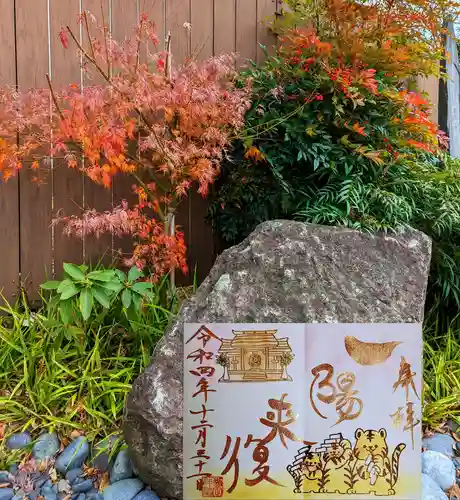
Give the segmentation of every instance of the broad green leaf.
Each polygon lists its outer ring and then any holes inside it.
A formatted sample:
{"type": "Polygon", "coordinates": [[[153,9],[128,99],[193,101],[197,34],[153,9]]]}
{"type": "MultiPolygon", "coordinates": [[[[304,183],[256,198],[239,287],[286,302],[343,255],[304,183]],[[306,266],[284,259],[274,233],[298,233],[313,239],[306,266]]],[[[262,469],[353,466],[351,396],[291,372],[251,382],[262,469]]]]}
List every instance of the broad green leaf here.
{"type": "Polygon", "coordinates": [[[60,302],[59,309],[60,315],[63,323],[67,325],[71,322],[73,309],[72,301],[73,300],[70,299],[63,301],[60,302]]]}
{"type": "Polygon", "coordinates": [[[108,281],[110,282],[101,282],[97,285],[103,288],[107,291],[111,293],[119,293],[123,287],[123,283],[112,281],[108,281]]]}
{"type": "Polygon", "coordinates": [[[109,309],[110,307],[110,302],[109,298],[104,290],[100,288],[96,287],[92,289],[92,294],[93,296],[104,308],[109,309]]]}
{"type": "Polygon", "coordinates": [[[126,280],[126,274],[120,270],[119,269],[115,269],[115,273],[121,282],[125,282],[126,280]]]}
{"type": "Polygon", "coordinates": [[[61,283],[60,281],[48,281],[39,286],[45,290],[57,290],[61,283]]]}
{"type": "Polygon", "coordinates": [[[140,311],[141,299],[140,295],[136,294],[132,294],[132,298],[133,306],[136,311],[140,311]]]}
{"type": "Polygon", "coordinates": [[[66,300],[76,295],[79,291],[77,287],[74,283],[70,282],[70,284],[66,287],[65,287],[61,293],[61,300],[66,300]]]}
{"type": "Polygon", "coordinates": [[[71,280],[67,279],[64,279],[60,284],[57,289],[57,292],[61,294],[63,290],[64,290],[69,286],[74,284],[71,280]]]}
{"type": "Polygon", "coordinates": [[[76,280],[81,281],[85,279],[85,275],[83,271],[77,266],[73,264],[69,263],[63,263],[64,271],[71,277],[76,280]]]}
{"type": "Polygon", "coordinates": [[[123,305],[127,310],[130,306],[132,301],[132,294],[130,290],[129,289],[125,289],[122,294],[122,301],[123,305]]]}
{"type": "Polygon", "coordinates": [[[134,291],[139,294],[143,295],[150,291],[151,291],[152,287],[153,287],[152,283],[146,282],[139,282],[137,283],[136,283],[131,287],[133,291],[134,291]]]}
{"type": "Polygon", "coordinates": [[[128,281],[132,282],[145,275],[144,274],[144,273],[135,266],[134,266],[129,270],[128,275],[128,281]]]}
{"type": "Polygon", "coordinates": [[[115,276],[115,272],[112,270],[101,270],[97,271],[93,271],[86,276],[91,280],[101,281],[106,282],[111,281],[113,280],[115,276]]]}
{"type": "Polygon", "coordinates": [[[80,310],[84,320],[87,321],[90,316],[92,311],[93,305],[93,296],[90,290],[86,288],[84,289],[83,289],[80,295],[80,310]]]}

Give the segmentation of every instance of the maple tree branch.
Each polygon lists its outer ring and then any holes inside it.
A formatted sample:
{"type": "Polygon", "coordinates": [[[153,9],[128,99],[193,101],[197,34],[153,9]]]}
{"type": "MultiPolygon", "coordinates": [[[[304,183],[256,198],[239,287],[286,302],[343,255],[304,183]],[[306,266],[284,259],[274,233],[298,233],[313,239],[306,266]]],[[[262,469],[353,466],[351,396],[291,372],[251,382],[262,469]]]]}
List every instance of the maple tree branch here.
{"type": "Polygon", "coordinates": [[[104,10],[102,0],[100,2],[100,3],[102,19],[104,36],[104,41],[106,57],[107,68],[107,72],[109,80],[110,80],[111,76],[111,68],[109,54],[108,52],[107,35],[108,30],[107,30],[105,22],[104,10]]]}
{"type": "Polygon", "coordinates": [[[85,27],[86,31],[90,46],[91,53],[93,58],[95,59],[95,55],[94,48],[90,32],[87,16],[87,12],[85,11],[84,10],[83,17],[83,18],[85,22],[85,27]]]}
{"type": "Polygon", "coordinates": [[[96,60],[95,58],[91,57],[78,40],[69,26],[66,26],[67,31],[68,31],[77,47],[87,60],[91,62],[95,67],[98,71],[108,83],[111,83],[109,78],[102,68],[100,66],[96,60]]]}
{"type": "Polygon", "coordinates": [[[59,106],[54,90],[52,86],[51,78],[50,78],[49,74],[46,74],[46,77],[51,95],[53,102],[62,121],[66,120],[59,106]]]}

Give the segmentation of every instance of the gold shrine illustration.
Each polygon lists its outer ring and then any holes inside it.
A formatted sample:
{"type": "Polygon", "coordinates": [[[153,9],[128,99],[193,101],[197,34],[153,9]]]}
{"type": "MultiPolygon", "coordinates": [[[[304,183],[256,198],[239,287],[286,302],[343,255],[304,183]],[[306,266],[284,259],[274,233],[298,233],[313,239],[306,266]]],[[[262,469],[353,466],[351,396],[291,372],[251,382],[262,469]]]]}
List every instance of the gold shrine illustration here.
{"type": "Polygon", "coordinates": [[[294,493],[330,493],[346,495],[363,495],[391,496],[396,494],[395,489],[398,481],[400,457],[406,447],[404,443],[397,444],[392,453],[388,448],[387,441],[387,433],[386,429],[374,430],[357,429],[354,436],[355,442],[354,447],[350,440],[344,438],[341,433],[332,434],[313,450],[310,445],[305,446],[298,450],[293,462],[287,466],[287,470],[293,479],[295,486],[294,493]]]}
{"type": "Polygon", "coordinates": [[[288,338],[276,338],[277,330],[245,331],[233,331],[233,339],[221,339],[222,343],[218,351],[217,363],[223,367],[224,373],[218,382],[259,382],[292,381],[292,377],[288,374],[287,370],[294,357],[288,338]]]}

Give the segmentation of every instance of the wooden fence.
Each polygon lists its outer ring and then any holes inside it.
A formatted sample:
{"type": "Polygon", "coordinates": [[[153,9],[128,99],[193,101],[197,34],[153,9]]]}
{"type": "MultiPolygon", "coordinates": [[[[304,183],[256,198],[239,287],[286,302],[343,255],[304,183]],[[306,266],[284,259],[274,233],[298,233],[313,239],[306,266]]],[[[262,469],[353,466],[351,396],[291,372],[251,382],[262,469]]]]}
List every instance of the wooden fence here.
{"type": "MultiPolygon", "coordinates": [[[[48,277],[60,274],[63,262],[96,262],[103,258],[110,261],[115,250],[121,247],[129,249],[129,243],[106,236],[98,240],[87,238],[82,241],[62,236],[59,228],[51,229],[51,221],[59,209],[67,215],[78,214],[87,206],[106,211],[130,194],[130,182],[118,180],[110,190],[97,186],[77,172],[55,164],[48,182],[40,186],[30,180],[31,174],[25,171],[5,184],[0,183],[0,289],[7,299],[12,299],[17,291],[19,283],[24,283],[32,299],[37,298],[38,285],[48,277]]],[[[272,45],[273,41],[264,21],[277,10],[276,0],[102,0],[104,15],[114,38],[122,39],[131,32],[143,11],[155,20],[161,40],[169,30],[172,34],[174,58],[179,61],[193,52],[204,58],[216,53],[235,51],[239,53],[241,63],[248,59],[260,60],[264,54],[259,44],[272,45]],[[184,23],[191,23],[191,30],[184,29],[184,23]]],[[[56,85],[75,82],[89,85],[76,57],[60,45],[58,33],[64,25],[70,25],[83,37],[77,25],[77,19],[83,10],[89,10],[101,19],[101,0],[0,0],[0,84],[17,84],[19,88],[46,87],[45,75],[49,73],[56,85]]],[[[192,271],[196,266],[199,281],[204,277],[212,264],[216,252],[211,229],[205,222],[206,204],[198,195],[192,195],[180,207],[177,221],[183,228],[189,251],[189,263],[192,271]]]]}

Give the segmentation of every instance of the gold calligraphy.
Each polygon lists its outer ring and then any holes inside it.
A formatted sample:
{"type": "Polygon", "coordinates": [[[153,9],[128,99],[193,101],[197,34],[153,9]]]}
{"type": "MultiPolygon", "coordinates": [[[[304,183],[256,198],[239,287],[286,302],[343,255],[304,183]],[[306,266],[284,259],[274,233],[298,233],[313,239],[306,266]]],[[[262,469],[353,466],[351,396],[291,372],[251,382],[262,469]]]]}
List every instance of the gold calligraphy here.
{"type": "MultiPolygon", "coordinates": [[[[421,400],[417,392],[414,380],[416,373],[412,371],[411,364],[407,362],[406,358],[402,355],[399,369],[398,380],[393,385],[393,393],[399,388],[404,389],[406,398],[404,431],[409,431],[411,434],[412,448],[415,449],[415,443],[414,428],[420,424],[420,420],[415,417],[414,410],[415,405],[411,400],[411,390],[418,399],[421,400]]],[[[403,412],[404,408],[400,407],[396,413],[398,414],[398,420],[401,426],[404,418],[403,412]]],[[[394,413],[391,417],[395,415],[394,413]]]]}
{"type": "Polygon", "coordinates": [[[356,396],[360,393],[354,389],[356,381],[354,373],[350,372],[343,372],[338,374],[334,382],[334,366],[325,363],[319,365],[312,369],[312,374],[314,378],[310,387],[310,401],[313,409],[323,420],[328,418],[321,413],[315,401],[316,398],[321,402],[329,405],[335,403],[336,412],[338,416],[335,426],[346,420],[352,420],[358,418],[363,409],[363,403],[361,399],[356,396]],[[318,391],[314,394],[316,384],[318,391]]]}
{"type": "MultiPolygon", "coordinates": [[[[293,414],[292,405],[286,401],[287,394],[283,394],[280,399],[269,399],[268,404],[271,409],[276,411],[268,411],[265,416],[259,419],[260,423],[269,428],[270,432],[263,438],[254,438],[252,434],[249,434],[244,444],[245,449],[249,448],[252,444],[255,444],[252,454],[252,458],[256,465],[252,472],[255,477],[249,478],[245,478],[245,484],[251,487],[255,486],[264,481],[277,486],[284,487],[270,476],[270,469],[269,460],[270,452],[267,445],[278,437],[285,448],[287,448],[287,440],[298,442],[308,445],[314,445],[315,443],[307,442],[300,439],[291,431],[287,427],[295,422],[297,417],[293,414]]],[[[236,437],[234,444],[231,437],[227,435],[224,449],[221,456],[221,460],[229,456],[227,464],[221,473],[224,476],[233,470],[233,477],[232,482],[227,490],[229,494],[233,492],[238,483],[240,470],[239,461],[239,455],[241,444],[241,437],[236,437]]]]}

